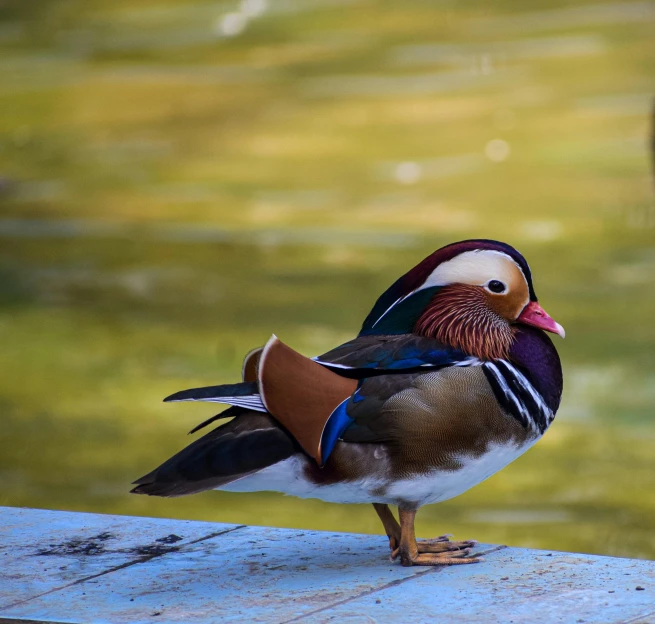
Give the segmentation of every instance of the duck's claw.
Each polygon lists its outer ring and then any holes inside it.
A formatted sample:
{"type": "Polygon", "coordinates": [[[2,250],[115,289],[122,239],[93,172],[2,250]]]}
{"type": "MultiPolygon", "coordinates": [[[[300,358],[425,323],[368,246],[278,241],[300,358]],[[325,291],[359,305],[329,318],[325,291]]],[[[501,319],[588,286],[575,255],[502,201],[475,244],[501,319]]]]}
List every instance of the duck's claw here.
{"type": "MultiPolygon", "coordinates": [[[[470,549],[474,547],[478,542],[474,540],[454,541],[449,540],[450,534],[446,534],[435,538],[423,540],[418,540],[416,543],[418,554],[438,554],[464,552],[470,553],[470,549]]],[[[400,547],[392,548],[391,560],[395,560],[400,555],[400,547]]]]}

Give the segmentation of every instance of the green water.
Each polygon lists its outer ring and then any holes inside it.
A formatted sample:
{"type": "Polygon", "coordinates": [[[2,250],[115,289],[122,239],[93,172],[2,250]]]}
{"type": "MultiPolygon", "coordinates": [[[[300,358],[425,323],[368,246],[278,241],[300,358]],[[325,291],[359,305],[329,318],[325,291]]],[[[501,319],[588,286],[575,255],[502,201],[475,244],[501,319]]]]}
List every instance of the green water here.
{"type": "Polygon", "coordinates": [[[0,7],[0,504],[380,533],[378,521],[370,506],[337,506],[267,494],[239,495],[214,492],[182,499],[162,500],[127,495],[129,483],[188,442],[186,431],[213,413],[211,405],[163,405],[160,398],[181,388],[236,380],[243,353],[275,334],[304,353],[315,355],[353,336],[377,295],[423,256],[445,243],[468,237],[494,237],[519,246],[532,265],[541,304],[567,329],[566,341],[557,341],[565,369],[565,400],[553,427],[534,449],[487,482],[454,500],[420,511],[417,531],[516,545],[655,558],[655,207],[648,149],[655,66],[655,4],[644,2],[379,2],[353,0],[183,1],[3,1],[0,7]]]}

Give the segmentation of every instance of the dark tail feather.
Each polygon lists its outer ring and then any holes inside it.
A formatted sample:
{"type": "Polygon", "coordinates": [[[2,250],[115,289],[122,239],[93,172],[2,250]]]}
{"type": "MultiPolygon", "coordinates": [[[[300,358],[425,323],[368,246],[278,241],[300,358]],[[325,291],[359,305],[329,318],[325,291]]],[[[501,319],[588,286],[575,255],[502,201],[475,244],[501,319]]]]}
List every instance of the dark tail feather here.
{"type": "Polygon", "coordinates": [[[232,406],[226,410],[202,422],[189,431],[188,436],[206,427],[217,420],[237,416],[243,413],[243,408],[232,406]]]}
{"type": "Polygon", "coordinates": [[[156,480],[151,482],[138,485],[131,490],[130,493],[164,497],[175,497],[174,489],[170,484],[157,482],[156,480]]]}
{"type": "Polygon", "coordinates": [[[260,470],[285,459],[299,451],[297,444],[269,415],[254,412],[246,412],[203,436],[169,459],[153,471],[134,482],[132,493],[169,497],[179,496],[216,488],[260,470]]]}

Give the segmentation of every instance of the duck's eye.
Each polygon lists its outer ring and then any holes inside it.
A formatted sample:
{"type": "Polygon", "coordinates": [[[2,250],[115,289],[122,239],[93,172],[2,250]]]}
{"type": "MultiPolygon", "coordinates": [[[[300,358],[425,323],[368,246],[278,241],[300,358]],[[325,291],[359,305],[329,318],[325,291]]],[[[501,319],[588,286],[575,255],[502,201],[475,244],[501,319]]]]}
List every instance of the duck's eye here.
{"type": "Polygon", "coordinates": [[[488,290],[496,294],[500,294],[506,292],[506,285],[502,282],[498,280],[491,280],[487,285],[488,290]]]}

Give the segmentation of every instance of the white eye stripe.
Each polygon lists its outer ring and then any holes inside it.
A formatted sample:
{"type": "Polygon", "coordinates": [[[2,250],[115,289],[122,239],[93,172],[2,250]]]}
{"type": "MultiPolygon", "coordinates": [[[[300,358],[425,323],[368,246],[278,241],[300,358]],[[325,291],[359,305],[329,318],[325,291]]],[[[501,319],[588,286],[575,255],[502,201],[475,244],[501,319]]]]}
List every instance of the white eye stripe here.
{"type": "Polygon", "coordinates": [[[439,265],[431,274],[420,288],[436,285],[443,285],[453,283],[459,283],[482,286],[494,280],[502,281],[506,286],[519,280],[525,282],[527,287],[527,281],[521,269],[515,261],[505,253],[493,250],[477,250],[463,253],[450,260],[439,265]]]}
{"type": "Polygon", "coordinates": [[[527,278],[519,264],[507,254],[498,250],[480,249],[461,253],[450,260],[439,264],[425,280],[422,284],[410,292],[394,301],[372,324],[373,328],[397,305],[410,296],[424,289],[436,286],[443,286],[454,283],[460,283],[485,287],[490,281],[497,280],[505,284],[505,292],[509,292],[510,288],[515,292],[525,291],[525,306],[529,301],[529,287],[527,278]]]}

